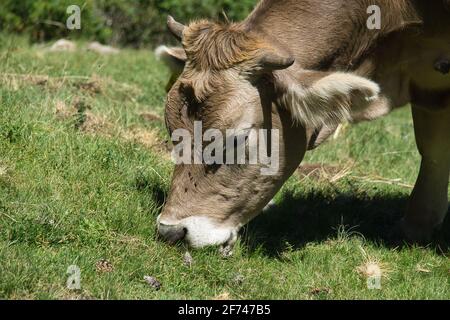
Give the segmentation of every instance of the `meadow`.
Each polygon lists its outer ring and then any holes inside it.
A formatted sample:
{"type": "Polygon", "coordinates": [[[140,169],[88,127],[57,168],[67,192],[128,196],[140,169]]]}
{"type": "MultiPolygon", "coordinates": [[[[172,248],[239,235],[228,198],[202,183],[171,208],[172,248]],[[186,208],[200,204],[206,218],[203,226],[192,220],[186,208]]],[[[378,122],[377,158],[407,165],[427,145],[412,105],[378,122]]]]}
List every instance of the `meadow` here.
{"type": "Polygon", "coordinates": [[[310,152],[296,174],[289,180],[275,198],[276,206],[258,217],[243,229],[233,256],[224,259],[215,248],[192,250],[181,245],[173,247],[157,240],[155,222],[167,195],[173,166],[170,160],[170,146],[164,124],[165,86],[170,76],[168,69],[157,60],[151,51],[124,49],[118,55],[102,56],[80,49],[75,52],[48,52],[44,46],[31,46],[20,37],[0,36],[0,299],[450,299],[450,218],[432,244],[423,246],[405,244],[395,233],[395,223],[401,217],[418,172],[419,156],[415,146],[410,108],[406,107],[374,122],[347,126],[337,138],[310,152]],[[77,265],[81,272],[81,289],[67,289],[68,268],[77,265]],[[369,289],[366,282],[374,267],[382,271],[381,289],[369,289]],[[159,290],[145,281],[144,276],[154,277],[160,284],[159,290]],[[186,259],[185,254],[188,250],[192,259],[186,259]]]}

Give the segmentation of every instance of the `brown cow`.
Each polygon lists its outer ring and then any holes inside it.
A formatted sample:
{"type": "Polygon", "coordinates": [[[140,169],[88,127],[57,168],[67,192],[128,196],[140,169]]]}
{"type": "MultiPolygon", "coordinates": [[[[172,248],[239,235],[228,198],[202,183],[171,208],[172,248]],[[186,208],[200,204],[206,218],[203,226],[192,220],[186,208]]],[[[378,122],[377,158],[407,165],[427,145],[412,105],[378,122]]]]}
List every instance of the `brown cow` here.
{"type": "Polygon", "coordinates": [[[261,175],[262,164],[231,165],[211,164],[179,164],[175,166],[170,194],[162,213],[158,218],[158,229],[161,236],[171,243],[183,239],[194,247],[213,245],[231,246],[236,240],[238,230],[259,213],[298,166],[307,150],[316,146],[326,139],[341,121],[355,122],[374,119],[388,113],[391,109],[411,103],[417,143],[422,160],[419,176],[402,223],[405,236],[410,239],[425,240],[442,224],[448,209],[448,187],[450,168],[450,75],[450,0],[404,0],[262,0],[245,21],[238,23],[217,23],[205,20],[197,21],[185,26],[168,17],[169,30],[182,42],[187,57],[172,56],[178,64],[183,63],[184,69],[168,94],[166,109],[166,123],[170,133],[181,128],[193,133],[196,121],[202,121],[202,130],[236,128],[279,129],[279,165],[273,175],[261,175]],[[374,4],[381,10],[381,28],[369,28],[367,22],[374,4]]]}

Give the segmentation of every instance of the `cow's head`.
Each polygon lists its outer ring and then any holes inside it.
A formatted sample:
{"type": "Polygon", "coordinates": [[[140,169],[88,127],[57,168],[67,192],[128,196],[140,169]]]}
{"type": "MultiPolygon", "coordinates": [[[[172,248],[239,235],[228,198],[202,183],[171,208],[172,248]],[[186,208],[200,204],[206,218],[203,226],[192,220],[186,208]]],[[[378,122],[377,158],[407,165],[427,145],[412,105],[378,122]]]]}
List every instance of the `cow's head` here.
{"type": "MultiPolygon", "coordinates": [[[[317,134],[312,134],[321,128],[327,129],[342,120],[351,120],[355,113],[364,113],[367,107],[377,98],[379,89],[376,84],[364,78],[349,73],[325,73],[302,70],[295,62],[289,50],[271,43],[255,32],[246,30],[239,24],[218,24],[206,21],[195,22],[186,27],[169,17],[168,24],[171,31],[182,43],[186,55],[166,53],[175,60],[169,65],[176,66],[183,65],[183,70],[169,92],[165,112],[167,128],[172,135],[181,129],[191,134],[192,150],[192,164],[177,164],[174,171],[170,193],[162,213],[158,218],[158,229],[161,236],[171,243],[183,239],[194,247],[232,244],[236,239],[238,230],[262,210],[298,166],[308,146],[317,134]],[[249,165],[250,159],[246,158],[246,164],[229,164],[231,158],[236,162],[236,157],[227,158],[227,154],[240,147],[240,143],[224,144],[223,155],[219,155],[225,164],[204,161],[196,164],[194,157],[200,153],[194,145],[194,130],[201,128],[205,140],[215,141],[211,134],[211,129],[219,130],[226,137],[226,129],[235,129],[237,141],[240,134],[244,136],[240,141],[249,144],[253,140],[244,138],[246,133],[262,129],[273,130],[266,136],[257,136],[258,151],[263,144],[267,153],[277,164],[267,171],[269,163],[259,160],[249,165]]],[[[201,153],[209,143],[203,141],[201,153]]],[[[175,150],[180,150],[180,144],[175,144],[175,150]]],[[[252,146],[247,145],[247,157],[252,146]]]]}

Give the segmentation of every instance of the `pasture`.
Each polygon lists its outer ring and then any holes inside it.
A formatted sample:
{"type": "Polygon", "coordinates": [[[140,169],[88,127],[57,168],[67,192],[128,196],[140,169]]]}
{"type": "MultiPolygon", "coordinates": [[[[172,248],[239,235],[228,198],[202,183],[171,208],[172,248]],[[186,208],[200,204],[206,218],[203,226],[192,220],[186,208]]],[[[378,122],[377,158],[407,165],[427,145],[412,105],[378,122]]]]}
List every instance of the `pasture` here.
{"type": "Polygon", "coordinates": [[[123,50],[118,55],[102,56],[86,51],[51,53],[38,46],[30,46],[21,38],[2,36],[0,42],[0,299],[450,299],[449,220],[432,245],[424,247],[406,244],[396,236],[394,225],[401,216],[418,173],[419,156],[416,150],[409,107],[398,110],[381,120],[346,127],[338,138],[309,153],[303,165],[281,190],[275,199],[278,206],[258,217],[243,230],[233,256],[224,259],[214,247],[191,252],[192,262],[183,258],[187,249],[182,246],[172,247],[157,240],[155,222],[168,191],[172,166],[163,117],[166,84],[170,73],[148,50],[123,50]],[[67,270],[73,264],[81,270],[81,290],[71,290],[66,287],[67,270]],[[368,289],[367,280],[374,265],[382,270],[381,289],[368,289]],[[152,276],[162,284],[158,291],[144,280],[144,276],[152,276]]]}

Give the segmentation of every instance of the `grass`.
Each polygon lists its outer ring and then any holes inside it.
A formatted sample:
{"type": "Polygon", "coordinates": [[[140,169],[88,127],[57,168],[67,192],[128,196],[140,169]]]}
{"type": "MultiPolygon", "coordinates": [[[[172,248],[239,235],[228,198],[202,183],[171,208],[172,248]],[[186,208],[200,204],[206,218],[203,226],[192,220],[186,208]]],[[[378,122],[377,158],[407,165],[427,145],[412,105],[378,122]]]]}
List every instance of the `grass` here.
{"type": "Polygon", "coordinates": [[[119,55],[106,57],[81,51],[73,53],[48,53],[19,39],[2,36],[0,42],[0,299],[205,299],[220,298],[243,299],[450,299],[449,223],[434,244],[427,247],[405,245],[391,237],[389,229],[401,215],[417,174],[419,158],[415,147],[411,117],[407,107],[377,121],[348,127],[337,140],[331,141],[307,155],[304,168],[289,180],[276,197],[277,207],[258,217],[243,231],[234,255],[226,260],[214,248],[192,251],[193,265],[185,265],[183,258],[186,248],[169,246],[156,240],[155,221],[168,190],[172,165],[169,160],[165,142],[167,138],[162,119],[165,95],[164,87],[170,75],[149,51],[123,50],[119,55]],[[81,271],[81,290],[69,290],[66,286],[69,265],[77,265],[81,271]],[[366,281],[374,264],[382,269],[382,290],[368,290],[366,281]],[[157,291],[144,281],[144,276],[154,276],[162,285],[157,291]],[[98,261],[108,260],[108,268],[98,268],[98,261]]]}

